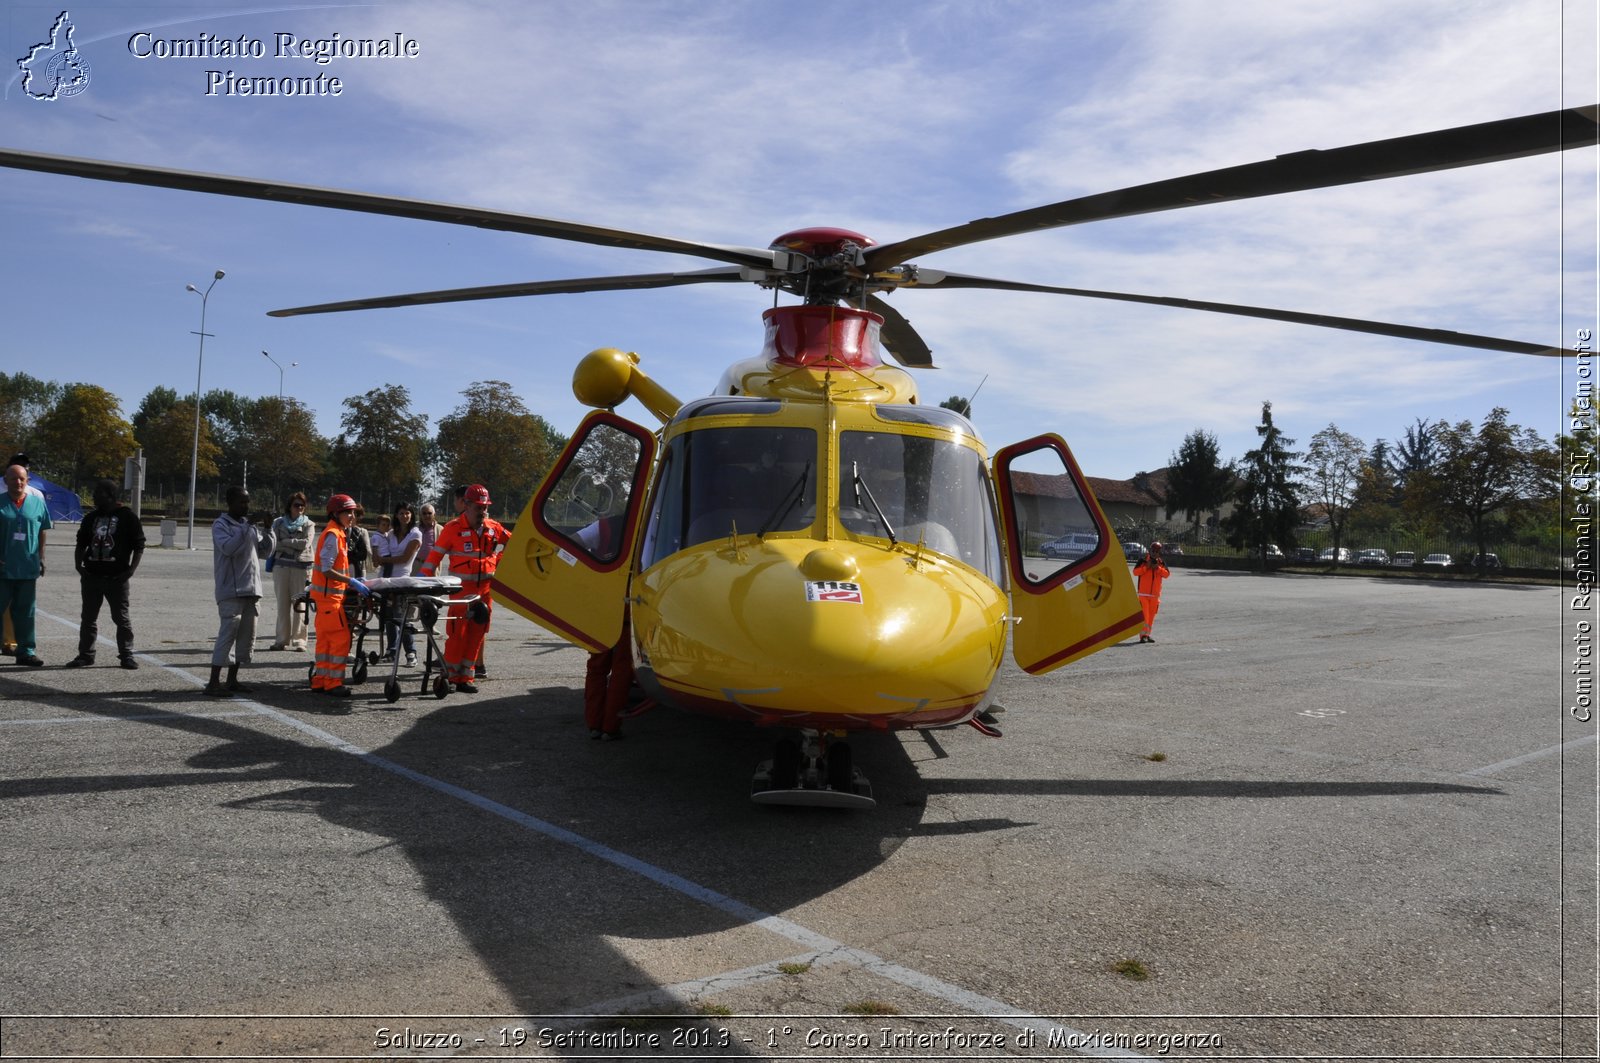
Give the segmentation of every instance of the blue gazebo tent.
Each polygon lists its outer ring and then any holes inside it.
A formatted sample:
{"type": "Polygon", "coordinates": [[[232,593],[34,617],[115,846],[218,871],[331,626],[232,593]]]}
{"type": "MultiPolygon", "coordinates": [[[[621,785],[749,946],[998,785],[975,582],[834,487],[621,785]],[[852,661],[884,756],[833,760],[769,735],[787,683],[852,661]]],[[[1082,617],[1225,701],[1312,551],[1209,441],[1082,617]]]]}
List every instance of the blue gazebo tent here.
{"type": "Polygon", "coordinates": [[[41,477],[29,474],[29,485],[41,491],[45,498],[50,516],[52,521],[81,522],[83,515],[80,500],[73,492],[41,477]]]}

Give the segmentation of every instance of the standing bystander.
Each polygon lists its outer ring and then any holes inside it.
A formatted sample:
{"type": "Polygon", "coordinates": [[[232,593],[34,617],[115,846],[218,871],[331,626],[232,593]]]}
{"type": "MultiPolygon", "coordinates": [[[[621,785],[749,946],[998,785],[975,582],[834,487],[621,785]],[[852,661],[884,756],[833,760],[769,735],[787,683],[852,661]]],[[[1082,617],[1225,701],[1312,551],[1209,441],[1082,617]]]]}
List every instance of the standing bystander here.
{"type": "Polygon", "coordinates": [[[263,581],[260,560],[270,554],[273,546],[272,530],[266,523],[253,523],[249,518],[250,495],[242,486],[231,486],[226,495],[228,509],[212,525],[215,594],[220,623],[212,654],[210,680],[203,690],[207,695],[222,696],[230,692],[250,692],[238,680],[239,666],[251,663],[263,581]],[[224,665],[228,670],[226,686],[222,685],[221,674],[224,665]]]}
{"type": "Polygon", "coordinates": [[[44,663],[36,654],[35,622],[37,582],[45,573],[46,531],[53,526],[42,493],[28,490],[28,469],[20,463],[6,467],[4,475],[6,491],[0,502],[0,585],[0,612],[10,619],[14,633],[16,662],[36,668],[44,663]]]}
{"type": "Polygon", "coordinates": [[[94,509],[83,518],[76,540],[75,565],[81,579],[82,608],[77,656],[65,666],[71,668],[90,666],[95,662],[99,615],[103,603],[108,607],[116,632],[116,644],[121,667],[132,670],[138,667],[133,651],[134,636],[130,618],[130,581],[140,563],[146,542],[143,529],[132,509],[118,501],[116,482],[102,478],[93,489],[94,509]]]}

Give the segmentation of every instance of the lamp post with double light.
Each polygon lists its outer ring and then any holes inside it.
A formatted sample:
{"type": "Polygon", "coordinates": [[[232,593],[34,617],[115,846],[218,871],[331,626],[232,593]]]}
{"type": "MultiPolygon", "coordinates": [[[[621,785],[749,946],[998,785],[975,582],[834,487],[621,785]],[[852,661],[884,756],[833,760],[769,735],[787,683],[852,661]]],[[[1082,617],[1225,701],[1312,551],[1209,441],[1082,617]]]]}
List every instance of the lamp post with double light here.
{"type": "Polygon", "coordinates": [[[202,307],[199,335],[199,352],[197,364],[197,377],[194,397],[195,415],[188,507],[187,549],[193,549],[200,422],[200,394],[204,344],[206,336],[205,321],[208,298],[217,281],[223,278],[226,273],[218,268],[210,285],[202,292],[193,284],[186,285],[186,290],[201,295],[202,307]]]}
{"type": "MultiPolygon", "coordinates": [[[[280,376],[280,384],[279,397],[281,406],[284,395],[284,378],[285,368],[264,349],[261,353],[277,368],[280,376]]],[[[298,361],[292,361],[287,368],[298,367],[298,361]]]]}

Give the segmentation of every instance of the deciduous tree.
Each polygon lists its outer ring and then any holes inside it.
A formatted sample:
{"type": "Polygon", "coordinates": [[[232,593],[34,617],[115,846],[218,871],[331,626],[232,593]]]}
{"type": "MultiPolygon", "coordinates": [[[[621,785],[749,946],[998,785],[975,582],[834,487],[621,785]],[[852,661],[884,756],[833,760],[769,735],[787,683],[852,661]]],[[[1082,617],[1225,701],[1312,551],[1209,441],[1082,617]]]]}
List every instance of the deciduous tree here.
{"type": "Polygon", "coordinates": [[[45,476],[70,487],[76,493],[85,485],[102,476],[112,476],[120,481],[125,459],[134,455],[136,447],[132,426],[123,416],[118,399],[104,388],[90,384],[73,384],[65,387],[57,403],[39,419],[36,430],[40,455],[29,454],[36,468],[45,476]]]}
{"type": "Polygon", "coordinates": [[[342,432],[331,448],[339,479],[338,490],[354,495],[370,509],[381,503],[383,513],[389,511],[396,499],[414,497],[422,477],[422,463],[428,431],[428,417],[411,411],[408,389],[399,385],[388,385],[343,400],[342,432]]]}
{"type": "Polygon", "coordinates": [[[490,380],[474,383],[462,391],[465,401],[439,422],[437,438],[447,483],[480,483],[489,488],[496,512],[501,516],[518,516],[554,457],[548,445],[552,429],[543,419],[529,411],[507,382],[490,380]]]}
{"type": "Polygon", "coordinates": [[[1361,481],[1361,470],[1365,447],[1361,440],[1331,423],[1313,436],[1306,457],[1307,462],[1305,470],[1308,500],[1321,505],[1329,524],[1333,547],[1336,553],[1342,542],[1344,530],[1361,481]]]}

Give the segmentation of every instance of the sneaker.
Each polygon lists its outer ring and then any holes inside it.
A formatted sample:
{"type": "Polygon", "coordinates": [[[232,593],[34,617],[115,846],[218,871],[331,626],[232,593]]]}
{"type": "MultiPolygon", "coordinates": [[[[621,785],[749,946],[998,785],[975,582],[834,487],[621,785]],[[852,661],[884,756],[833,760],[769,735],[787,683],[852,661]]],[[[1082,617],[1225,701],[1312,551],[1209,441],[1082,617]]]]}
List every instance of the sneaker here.
{"type": "Polygon", "coordinates": [[[489,674],[485,665],[481,664],[475,665],[474,674],[475,678],[486,678],[489,674]]]}
{"type": "Polygon", "coordinates": [[[461,693],[474,694],[478,692],[478,688],[473,683],[461,682],[454,683],[455,690],[461,693]]]}
{"type": "Polygon", "coordinates": [[[601,741],[605,742],[620,741],[624,737],[620,731],[614,731],[612,732],[603,732],[600,737],[601,741]]]}
{"type": "Polygon", "coordinates": [[[120,659],[120,667],[129,670],[137,670],[140,666],[134,657],[129,656],[120,659]]]}
{"type": "Polygon", "coordinates": [[[592,740],[600,740],[602,737],[602,732],[598,729],[592,729],[589,733],[589,738],[592,740]]]}
{"type": "Polygon", "coordinates": [[[408,667],[415,667],[417,662],[417,657],[415,653],[407,653],[405,657],[405,665],[408,667]]]}
{"type": "Polygon", "coordinates": [[[78,668],[90,666],[94,665],[94,658],[80,654],[67,663],[64,667],[69,668],[78,668]]]}
{"type": "Polygon", "coordinates": [[[33,667],[39,667],[44,664],[43,660],[35,655],[22,656],[20,654],[16,659],[18,664],[33,667]]]}

